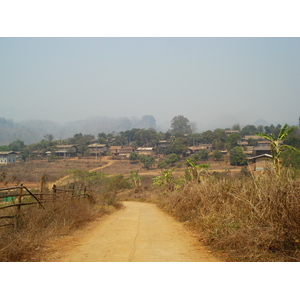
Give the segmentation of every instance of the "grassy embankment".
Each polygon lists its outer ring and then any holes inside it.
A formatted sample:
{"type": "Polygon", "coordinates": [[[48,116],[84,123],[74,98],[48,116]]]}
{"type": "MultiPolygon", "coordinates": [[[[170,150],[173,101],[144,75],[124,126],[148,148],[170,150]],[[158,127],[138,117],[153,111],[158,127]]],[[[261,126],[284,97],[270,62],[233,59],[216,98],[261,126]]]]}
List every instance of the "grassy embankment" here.
{"type": "MultiPolygon", "coordinates": [[[[291,170],[285,169],[279,177],[272,171],[267,171],[263,173],[237,173],[231,176],[225,173],[216,173],[212,174],[207,172],[200,174],[198,180],[186,180],[182,178],[172,178],[162,184],[160,194],[152,198],[160,208],[174,216],[178,220],[186,223],[194,229],[204,243],[231,261],[300,261],[300,179],[291,170]]],[[[151,197],[148,191],[148,196],[142,196],[143,199],[151,197]]],[[[132,197],[140,198],[136,194],[132,197]]]]}

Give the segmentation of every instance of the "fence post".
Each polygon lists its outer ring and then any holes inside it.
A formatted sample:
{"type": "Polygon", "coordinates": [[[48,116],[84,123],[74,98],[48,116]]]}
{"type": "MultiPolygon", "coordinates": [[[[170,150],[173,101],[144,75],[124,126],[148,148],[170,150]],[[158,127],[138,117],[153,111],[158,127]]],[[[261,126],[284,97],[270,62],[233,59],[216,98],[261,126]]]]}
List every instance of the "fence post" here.
{"type": "MultiPolygon", "coordinates": [[[[16,216],[15,229],[18,229],[19,227],[19,219],[21,215],[21,205],[19,205],[18,207],[17,205],[16,212],[16,216]]],[[[17,203],[20,204],[21,204],[23,195],[23,183],[21,183],[20,188],[19,197],[18,195],[17,203]]]]}
{"type": "Polygon", "coordinates": [[[43,200],[44,184],[44,176],[43,174],[40,178],[40,200],[43,200]]]}
{"type": "Polygon", "coordinates": [[[56,200],[56,185],[54,184],[52,188],[53,194],[52,195],[52,199],[54,203],[56,200]]]}

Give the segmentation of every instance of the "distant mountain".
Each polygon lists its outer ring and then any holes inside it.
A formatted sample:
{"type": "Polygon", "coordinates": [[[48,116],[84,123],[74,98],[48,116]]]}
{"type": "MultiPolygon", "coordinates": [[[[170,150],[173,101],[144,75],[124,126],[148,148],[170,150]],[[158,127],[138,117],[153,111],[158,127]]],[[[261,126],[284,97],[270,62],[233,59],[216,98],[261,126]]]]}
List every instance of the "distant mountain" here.
{"type": "Polygon", "coordinates": [[[263,119],[258,119],[260,120],[257,120],[252,124],[257,127],[257,126],[261,125],[266,126],[270,126],[271,124],[263,119]]]}
{"type": "Polygon", "coordinates": [[[72,137],[77,133],[97,135],[98,133],[103,132],[107,133],[125,131],[134,128],[156,128],[156,119],[151,115],[147,115],[140,118],[118,118],[98,117],[66,123],[62,125],[51,121],[37,120],[32,120],[17,122],[0,117],[0,145],[7,145],[18,139],[24,141],[27,145],[41,141],[45,135],[50,134],[54,135],[54,139],[63,139],[72,137]]]}

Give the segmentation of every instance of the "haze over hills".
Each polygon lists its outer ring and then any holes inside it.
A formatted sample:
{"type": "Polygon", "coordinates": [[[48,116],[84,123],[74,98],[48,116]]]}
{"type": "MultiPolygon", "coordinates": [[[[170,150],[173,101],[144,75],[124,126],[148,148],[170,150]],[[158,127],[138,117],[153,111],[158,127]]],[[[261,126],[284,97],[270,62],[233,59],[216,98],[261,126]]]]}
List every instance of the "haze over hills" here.
{"type": "MultiPolygon", "coordinates": [[[[0,117],[0,145],[7,145],[18,139],[24,141],[26,145],[41,141],[45,135],[50,134],[54,135],[54,139],[63,139],[71,137],[78,133],[95,135],[96,138],[99,132],[110,133],[124,131],[134,128],[144,128],[146,129],[153,128],[159,131],[165,132],[171,127],[166,124],[162,125],[156,123],[156,119],[151,115],[146,115],[140,118],[135,117],[127,118],[129,117],[116,118],[101,116],[91,118],[83,120],[79,120],[62,124],[56,122],[44,120],[31,120],[16,122],[12,120],[0,117]]],[[[246,125],[260,125],[267,126],[271,124],[263,119],[259,119],[252,124],[240,124],[241,128],[246,125]]],[[[201,128],[197,128],[197,132],[208,130],[213,130],[219,127],[205,128],[205,130],[201,130],[201,128]]],[[[233,120],[232,125],[220,127],[218,128],[231,128],[231,126],[237,123],[233,120]]],[[[283,123],[274,123],[274,125],[281,124],[283,123]]],[[[288,124],[291,125],[295,125],[296,121],[294,124],[288,124]]]]}

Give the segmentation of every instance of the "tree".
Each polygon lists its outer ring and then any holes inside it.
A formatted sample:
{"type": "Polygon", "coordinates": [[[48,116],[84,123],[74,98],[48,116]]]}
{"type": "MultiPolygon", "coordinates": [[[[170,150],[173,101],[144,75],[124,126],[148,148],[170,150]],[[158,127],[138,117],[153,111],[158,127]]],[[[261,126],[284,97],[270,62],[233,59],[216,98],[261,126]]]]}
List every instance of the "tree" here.
{"type": "Polygon", "coordinates": [[[180,158],[177,154],[173,153],[169,155],[166,161],[166,162],[172,166],[177,162],[181,159],[180,158]]]}
{"type": "Polygon", "coordinates": [[[200,151],[199,149],[198,155],[197,153],[199,160],[207,160],[209,156],[209,151],[206,149],[201,149],[200,151]]]}
{"type": "Polygon", "coordinates": [[[237,165],[242,166],[247,164],[247,157],[245,153],[243,151],[241,147],[238,146],[233,148],[230,151],[230,164],[233,165],[237,165]]]}
{"type": "Polygon", "coordinates": [[[140,156],[140,161],[145,165],[143,166],[147,169],[150,169],[151,167],[155,162],[155,158],[152,156],[140,156]]]}
{"type": "Polygon", "coordinates": [[[129,160],[134,163],[135,162],[137,162],[139,158],[139,156],[136,152],[132,152],[129,157],[129,160]]]}
{"type": "Polygon", "coordinates": [[[188,139],[183,137],[178,137],[180,138],[176,138],[169,147],[167,147],[165,152],[166,154],[170,154],[174,153],[178,155],[186,155],[186,154],[188,150],[188,139]]]}
{"type": "Polygon", "coordinates": [[[17,140],[13,142],[8,145],[9,150],[14,151],[21,151],[26,147],[23,141],[22,141],[18,139],[17,140]]]}
{"type": "Polygon", "coordinates": [[[257,132],[257,128],[253,125],[247,125],[244,127],[243,128],[240,133],[243,136],[248,135],[252,135],[256,133],[257,132]]]}
{"type": "Polygon", "coordinates": [[[236,133],[234,133],[229,136],[228,137],[225,144],[226,149],[229,150],[233,148],[238,146],[238,142],[240,139],[240,134],[236,133]]]}
{"type": "Polygon", "coordinates": [[[260,136],[270,141],[271,153],[274,166],[275,170],[278,175],[280,175],[281,171],[282,160],[281,157],[283,150],[288,149],[295,152],[295,153],[300,154],[299,150],[289,145],[283,144],[281,144],[281,141],[287,137],[294,129],[294,127],[287,128],[289,127],[286,123],[281,129],[278,135],[273,134],[273,133],[269,135],[264,133],[256,133],[256,135],[260,136]]]}
{"type": "Polygon", "coordinates": [[[217,150],[215,150],[212,154],[211,156],[217,161],[221,160],[223,157],[223,155],[221,151],[217,150]]]}
{"type": "Polygon", "coordinates": [[[175,116],[171,121],[171,130],[172,134],[178,133],[181,134],[191,134],[192,132],[192,130],[190,122],[187,118],[181,115],[177,115],[179,116],[175,116]]]}

